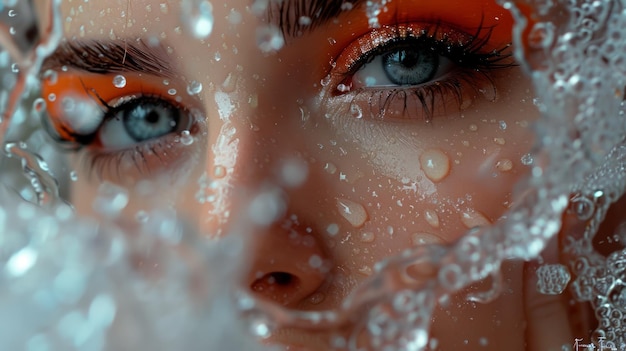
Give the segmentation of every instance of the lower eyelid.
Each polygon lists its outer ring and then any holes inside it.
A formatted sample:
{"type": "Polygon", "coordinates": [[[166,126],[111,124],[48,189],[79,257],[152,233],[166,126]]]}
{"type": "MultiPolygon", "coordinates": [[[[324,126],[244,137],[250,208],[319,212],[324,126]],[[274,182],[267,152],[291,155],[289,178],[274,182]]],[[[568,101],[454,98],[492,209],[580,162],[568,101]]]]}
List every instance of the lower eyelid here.
{"type": "Polygon", "coordinates": [[[92,148],[85,148],[80,155],[80,162],[85,172],[100,179],[106,179],[120,182],[129,179],[139,179],[164,173],[172,173],[187,169],[194,165],[189,164],[190,160],[194,159],[194,155],[203,153],[203,145],[207,144],[200,141],[206,133],[206,127],[200,111],[192,111],[192,121],[187,133],[183,135],[179,132],[166,135],[160,138],[143,142],[127,149],[111,151],[105,151],[92,148]]]}

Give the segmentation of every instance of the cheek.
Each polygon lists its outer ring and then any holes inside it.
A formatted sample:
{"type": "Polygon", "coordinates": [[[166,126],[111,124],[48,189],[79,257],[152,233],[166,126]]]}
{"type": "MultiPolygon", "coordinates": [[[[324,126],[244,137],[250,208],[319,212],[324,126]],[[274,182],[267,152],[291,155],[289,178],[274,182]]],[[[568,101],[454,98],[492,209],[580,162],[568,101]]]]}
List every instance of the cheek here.
{"type": "MultiPolygon", "coordinates": [[[[378,124],[349,121],[334,129],[334,136],[322,143],[318,167],[328,173],[335,196],[327,205],[336,209],[344,235],[336,249],[359,272],[369,275],[373,263],[412,246],[455,241],[470,228],[488,225],[502,216],[511,205],[512,193],[516,183],[529,171],[525,155],[529,152],[534,139],[528,127],[530,115],[522,113],[503,115],[500,105],[494,103],[492,110],[482,107],[457,119],[444,117],[429,124],[409,125],[378,124]]],[[[506,106],[515,109],[521,106],[506,106]]]]}

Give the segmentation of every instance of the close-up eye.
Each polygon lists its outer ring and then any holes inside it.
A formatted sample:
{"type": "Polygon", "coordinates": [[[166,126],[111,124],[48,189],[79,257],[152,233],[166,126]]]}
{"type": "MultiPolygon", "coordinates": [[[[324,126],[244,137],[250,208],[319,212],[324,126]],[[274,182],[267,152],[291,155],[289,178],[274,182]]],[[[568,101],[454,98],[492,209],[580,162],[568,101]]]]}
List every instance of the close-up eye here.
{"type": "Polygon", "coordinates": [[[141,143],[160,138],[172,133],[188,130],[191,122],[188,112],[159,97],[145,96],[124,98],[119,105],[106,112],[103,123],[96,135],[97,142],[106,150],[115,150],[129,148],[141,143]]]}
{"type": "Polygon", "coordinates": [[[424,84],[439,79],[453,68],[453,63],[446,57],[441,55],[430,47],[426,47],[417,40],[404,40],[404,43],[393,43],[376,50],[376,54],[370,55],[370,60],[363,64],[353,77],[353,88],[384,86],[414,86],[424,84]]]}
{"type": "Polygon", "coordinates": [[[165,170],[180,159],[182,149],[193,142],[199,131],[200,109],[195,107],[195,101],[188,96],[174,94],[177,90],[169,80],[166,85],[160,80],[156,82],[130,74],[125,77],[123,86],[115,86],[110,75],[74,74],[61,73],[56,76],[54,81],[45,80],[42,88],[46,103],[47,114],[44,119],[49,134],[58,141],[80,151],[83,160],[90,171],[95,170],[100,176],[103,171],[116,175],[120,168],[126,169],[129,165],[141,173],[165,170]],[[115,169],[114,174],[106,170],[115,169]]]}
{"type": "Polygon", "coordinates": [[[349,44],[340,54],[331,73],[334,83],[332,95],[336,97],[347,96],[351,103],[359,106],[356,110],[368,112],[373,118],[430,119],[443,108],[449,113],[451,104],[461,106],[480,92],[491,92],[489,99],[493,99],[496,86],[492,71],[514,66],[509,43],[491,43],[491,34],[494,29],[480,26],[469,33],[441,23],[431,24],[410,23],[387,26],[368,32],[349,44]]]}

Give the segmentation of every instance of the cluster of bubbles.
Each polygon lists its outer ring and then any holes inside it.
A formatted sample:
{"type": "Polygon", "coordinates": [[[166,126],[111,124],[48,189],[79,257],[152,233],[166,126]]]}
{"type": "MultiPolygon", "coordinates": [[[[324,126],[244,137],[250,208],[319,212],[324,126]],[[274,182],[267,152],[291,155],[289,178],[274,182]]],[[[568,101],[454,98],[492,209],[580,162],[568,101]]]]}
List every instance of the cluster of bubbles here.
{"type": "MultiPolygon", "coordinates": [[[[46,163],[24,143],[5,143],[4,154],[18,161],[33,196],[0,187],[0,254],[2,291],[0,301],[2,307],[0,339],[7,349],[47,350],[182,349],[263,349],[250,335],[266,337],[278,326],[338,328],[361,314],[351,338],[333,340],[336,348],[400,350],[420,350],[427,347],[431,316],[437,301],[491,275],[494,281],[492,290],[467,296],[470,301],[489,302],[499,294],[499,267],[506,258],[535,259],[561,226],[561,214],[574,204],[573,212],[589,224],[581,238],[571,238],[566,251],[576,258],[568,266],[543,266],[538,271],[540,293],[559,294],[570,281],[576,299],[591,302],[600,323],[595,335],[617,343],[626,341],[626,250],[621,250],[604,257],[595,251],[591,242],[607,210],[626,189],[623,91],[626,84],[625,11],[622,2],[605,0],[522,0],[500,2],[516,16],[517,54],[534,81],[544,117],[538,124],[538,146],[532,156],[533,173],[522,187],[528,189],[505,219],[490,227],[473,229],[452,246],[432,245],[417,247],[377,264],[373,276],[347,299],[339,311],[294,313],[241,294],[233,300],[234,278],[238,275],[236,264],[244,249],[236,234],[216,243],[200,239],[172,213],[162,210],[141,214],[135,229],[136,236],[123,235],[125,229],[93,219],[77,218],[59,196],[57,183],[46,163]],[[576,201],[569,201],[571,192],[580,194],[576,201]],[[524,13],[517,8],[532,8],[534,13],[524,13]]],[[[51,52],[61,36],[58,0],[36,14],[31,2],[20,1],[1,7],[0,108],[3,112],[0,138],[4,139],[10,116],[16,129],[28,127],[30,111],[15,111],[20,101],[29,94],[28,83],[38,71],[44,57],[51,52]],[[40,36],[21,35],[35,27],[40,36]],[[48,27],[41,29],[40,18],[49,19],[48,27]],[[16,22],[33,24],[17,28],[16,22]]],[[[211,34],[214,20],[210,1],[188,0],[183,2],[190,34],[202,41],[211,34]]],[[[125,189],[106,183],[100,189],[93,208],[104,218],[114,218],[129,204],[125,189]]],[[[280,50],[285,43],[276,27],[261,27],[257,33],[259,48],[266,53],[280,50]]],[[[385,1],[367,1],[369,21],[374,27],[385,1]]],[[[200,94],[203,85],[194,82],[187,90],[190,95],[200,94]]],[[[123,86],[122,78],[114,84],[123,86]]]]}

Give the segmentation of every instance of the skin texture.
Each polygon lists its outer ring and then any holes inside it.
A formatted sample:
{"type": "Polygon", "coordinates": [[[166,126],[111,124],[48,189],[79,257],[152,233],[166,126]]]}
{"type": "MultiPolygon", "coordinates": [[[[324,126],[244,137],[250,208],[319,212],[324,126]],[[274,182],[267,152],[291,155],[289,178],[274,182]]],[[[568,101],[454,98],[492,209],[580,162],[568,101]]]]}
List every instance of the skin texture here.
{"type": "MultiPolygon", "coordinates": [[[[189,146],[174,140],[172,149],[154,148],[159,156],[149,155],[116,163],[101,139],[71,157],[78,179],[72,187],[72,201],[79,213],[94,215],[92,203],[103,180],[129,189],[130,202],[116,221],[132,229],[138,212],[168,206],[212,238],[243,232],[249,234],[250,251],[241,283],[260,296],[295,310],[323,310],[337,308],[343,299],[371,274],[374,264],[413,245],[452,243],[471,227],[487,225],[501,217],[512,204],[514,185],[529,169],[521,161],[530,150],[534,137],[529,127],[539,115],[532,103],[531,83],[518,66],[493,71],[462,86],[463,105],[459,106],[451,92],[437,97],[434,114],[428,117],[418,108],[409,119],[398,103],[392,104],[383,118],[369,115],[373,108],[367,92],[353,98],[363,115],[360,119],[350,106],[351,96],[338,94],[331,88],[345,81],[337,72],[354,57],[347,52],[357,39],[370,33],[363,7],[357,7],[296,37],[289,36],[279,52],[261,53],[257,44],[256,31],[269,25],[266,14],[255,14],[248,1],[213,1],[214,29],[208,39],[195,39],[181,20],[180,5],[177,1],[64,1],[63,6],[67,42],[111,41],[119,44],[160,42],[164,61],[174,69],[163,78],[146,72],[88,73],[69,65],[67,73],[52,64],[48,67],[59,72],[57,83],[44,82],[43,97],[55,94],[60,102],[64,93],[109,103],[123,96],[146,94],[172,99],[180,96],[180,107],[197,110],[200,117],[190,130],[194,140],[189,146]],[[264,194],[278,206],[260,221],[248,216],[257,200],[263,209],[272,208],[257,195],[264,194]],[[194,97],[185,92],[192,80],[202,83],[203,91],[194,97]],[[128,84],[123,88],[113,87],[116,74],[123,74],[128,84]],[[277,285],[278,277],[290,277],[277,285]]],[[[534,269],[519,262],[507,262],[503,268],[504,294],[487,305],[467,302],[463,291],[437,308],[431,330],[439,349],[558,349],[572,340],[563,296],[541,297],[534,288],[534,269]]],[[[512,21],[507,12],[490,1],[406,1],[393,1],[378,19],[382,26],[405,22],[419,28],[441,22],[443,30],[463,38],[480,24],[494,29],[483,51],[502,49],[510,40],[512,21]]],[[[326,336],[287,330],[271,341],[319,350],[328,349],[326,336]]],[[[48,109],[53,118],[62,115],[59,104],[49,100],[48,109]]],[[[473,285],[469,290],[489,290],[489,281],[473,285]]]]}

